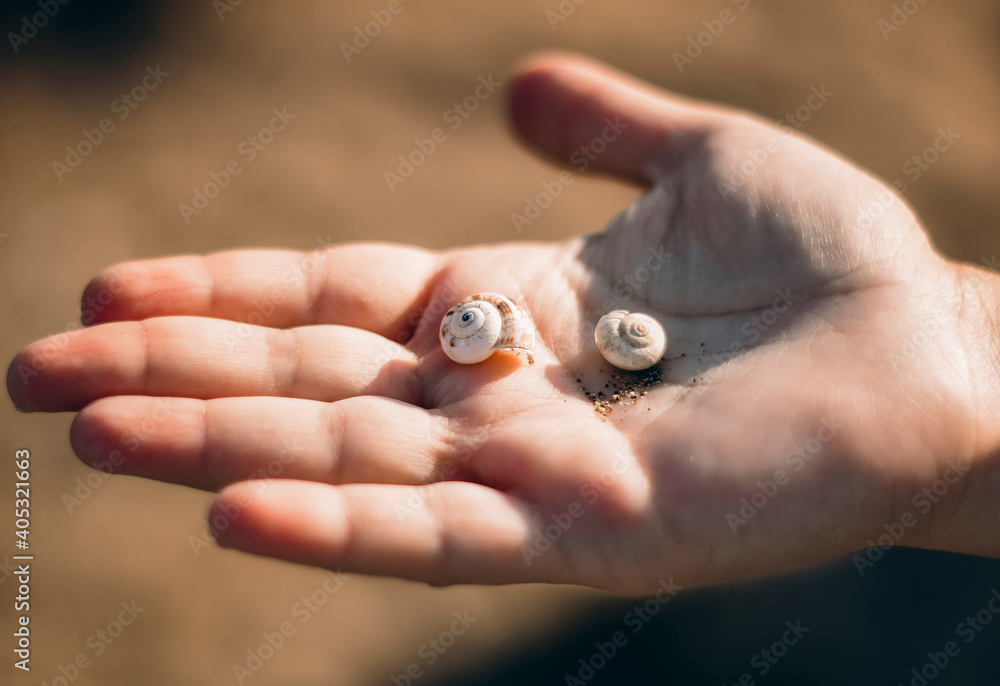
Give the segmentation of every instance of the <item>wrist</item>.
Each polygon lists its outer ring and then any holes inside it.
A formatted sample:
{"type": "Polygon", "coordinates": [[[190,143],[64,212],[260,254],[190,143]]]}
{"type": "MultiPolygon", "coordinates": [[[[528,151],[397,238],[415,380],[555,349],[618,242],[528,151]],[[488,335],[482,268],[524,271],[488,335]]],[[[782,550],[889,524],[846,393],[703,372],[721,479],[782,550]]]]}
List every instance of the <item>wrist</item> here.
{"type": "Polygon", "coordinates": [[[1000,557],[1000,276],[991,271],[967,265],[953,265],[956,273],[959,294],[957,320],[962,348],[959,352],[967,361],[962,370],[969,375],[967,386],[970,392],[966,409],[971,419],[970,425],[974,434],[961,442],[964,447],[953,454],[942,456],[942,473],[949,469],[960,474],[955,486],[955,494],[936,514],[930,542],[932,547],[954,552],[1000,557]]]}

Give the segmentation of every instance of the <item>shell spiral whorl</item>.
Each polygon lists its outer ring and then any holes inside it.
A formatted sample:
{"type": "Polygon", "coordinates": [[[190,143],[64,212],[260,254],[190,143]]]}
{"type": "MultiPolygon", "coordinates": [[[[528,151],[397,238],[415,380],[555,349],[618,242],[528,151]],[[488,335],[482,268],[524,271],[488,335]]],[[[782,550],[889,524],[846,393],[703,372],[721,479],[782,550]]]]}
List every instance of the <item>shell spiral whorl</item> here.
{"type": "Polygon", "coordinates": [[[666,350],[667,338],[665,331],[657,320],[643,313],[631,313],[624,310],[617,310],[609,313],[601,318],[595,330],[595,340],[602,355],[610,363],[622,369],[635,371],[647,369],[661,360],[666,350]]]}
{"type": "Polygon", "coordinates": [[[469,297],[452,307],[443,318],[440,329],[440,339],[443,350],[451,360],[464,364],[473,364],[487,360],[497,349],[526,354],[530,365],[533,361],[531,353],[534,343],[534,327],[530,317],[510,299],[496,293],[481,293],[469,297]]]}

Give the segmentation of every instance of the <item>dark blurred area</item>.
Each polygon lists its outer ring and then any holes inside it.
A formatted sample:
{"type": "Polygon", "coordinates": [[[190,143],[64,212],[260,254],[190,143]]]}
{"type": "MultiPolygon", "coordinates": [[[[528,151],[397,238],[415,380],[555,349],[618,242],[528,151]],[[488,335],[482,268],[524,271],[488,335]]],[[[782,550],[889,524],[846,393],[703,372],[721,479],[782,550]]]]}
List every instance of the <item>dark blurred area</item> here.
{"type": "MultiPolygon", "coordinates": [[[[889,181],[901,179],[937,246],[951,257],[981,264],[997,253],[1000,154],[1000,3],[984,0],[945,2],[755,2],[691,64],[679,70],[674,54],[733,2],[509,2],[497,5],[410,2],[348,61],[344,47],[386,2],[113,1],[37,0],[0,6],[0,262],[6,286],[0,298],[4,360],[32,340],[77,326],[79,292],[94,274],[114,262],[169,254],[268,245],[307,250],[335,240],[392,240],[433,247],[517,239],[552,240],[599,229],[639,191],[602,178],[578,181],[521,237],[508,219],[554,170],[508,138],[499,97],[489,100],[399,189],[388,191],[382,174],[487,73],[502,79],[510,65],[531,50],[556,47],[585,52],[682,94],[725,102],[777,120],[801,106],[813,87],[823,84],[835,94],[801,130],[889,181]],[[186,218],[179,208],[237,153],[239,143],[263,127],[274,107],[285,107],[298,118],[205,209],[186,218]],[[963,138],[915,180],[904,166],[949,125],[963,138]],[[115,126],[83,155],[80,143],[108,116],[115,126]],[[895,30],[884,29],[900,5],[915,8],[895,30]],[[149,69],[168,74],[154,89],[139,89],[149,69]],[[575,7],[555,26],[547,13],[575,7]],[[136,107],[115,108],[130,93],[136,107]]],[[[23,416],[6,403],[0,417],[5,452],[28,446],[36,457],[33,533],[39,553],[35,582],[36,666],[29,678],[3,665],[1,683],[146,684],[392,684],[417,664],[420,684],[883,684],[975,686],[1000,683],[1000,617],[965,641],[959,626],[984,608],[1000,584],[1000,561],[896,548],[862,576],[850,558],[795,574],[682,593],[635,627],[627,618],[644,600],[624,600],[589,591],[543,587],[431,589],[399,581],[354,577],[280,649],[251,670],[258,646],[323,579],[323,572],[199,546],[209,495],[124,477],[98,478],[74,459],[67,441],[70,416],[23,416]],[[430,665],[421,650],[464,608],[479,618],[474,627],[430,665]],[[130,598],[147,609],[111,643],[92,641],[130,598]],[[929,670],[951,640],[961,651],[929,670]],[[90,664],[68,677],[79,654],[90,664]]],[[[0,616],[9,621],[11,576],[2,574],[0,616]]]]}
{"type": "Polygon", "coordinates": [[[603,603],[581,621],[567,626],[563,634],[545,643],[507,651],[455,677],[435,682],[439,686],[484,686],[583,683],[596,685],[723,684],[798,686],[804,684],[873,686],[912,682],[918,675],[931,684],[997,684],[1000,673],[1000,637],[995,627],[958,626],[987,607],[1000,582],[1000,562],[903,548],[887,552],[863,578],[850,559],[791,575],[695,591],[672,598],[644,624],[634,610],[645,605],[642,599],[603,603]],[[944,653],[947,642],[955,642],[953,658],[944,653]],[[617,631],[625,633],[616,646],[612,638],[617,631]]]}
{"type": "Polygon", "coordinates": [[[0,50],[0,61],[31,60],[44,61],[57,68],[90,63],[99,64],[126,59],[155,35],[159,17],[169,3],[140,0],[95,0],[86,2],[51,0],[7,0],[0,9],[0,19],[8,49],[0,50]]]}

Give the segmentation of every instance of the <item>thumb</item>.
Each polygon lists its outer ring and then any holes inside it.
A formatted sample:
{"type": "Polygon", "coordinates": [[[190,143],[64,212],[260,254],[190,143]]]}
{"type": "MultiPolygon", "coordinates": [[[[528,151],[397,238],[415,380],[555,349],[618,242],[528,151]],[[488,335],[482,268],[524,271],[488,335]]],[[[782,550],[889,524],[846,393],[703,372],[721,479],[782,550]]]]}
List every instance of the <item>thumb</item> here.
{"type": "Polygon", "coordinates": [[[731,115],[724,109],[674,96],[600,63],[567,53],[546,53],[530,57],[516,67],[507,95],[508,115],[516,132],[532,147],[562,163],[571,165],[579,170],[603,171],[645,185],[651,184],[670,170],[686,151],[713,130],[726,124],[731,115]]]}

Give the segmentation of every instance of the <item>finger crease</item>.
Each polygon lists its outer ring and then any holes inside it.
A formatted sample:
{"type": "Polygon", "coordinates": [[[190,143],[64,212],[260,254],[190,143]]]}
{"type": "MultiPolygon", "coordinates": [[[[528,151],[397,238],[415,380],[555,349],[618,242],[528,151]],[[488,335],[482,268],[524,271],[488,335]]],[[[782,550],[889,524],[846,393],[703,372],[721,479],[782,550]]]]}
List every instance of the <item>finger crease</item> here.
{"type": "Polygon", "coordinates": [[[211,314],[214,315],[216,311],[215,307],[218,299],[218,296],[214,274],[208,264],[210,257],[206,257],[201,261],[208,283],[208,307],[207,311],[211,314]]]}
{"type": "Polygon", "coordinates": [[[152,395],[150,388],[151,363],[150,340],[147,329],[147,324],[148,320],[142,320],[139,327],[141,332],[143,356],[142,387],[144,395],[152,395]]]}
{"type": "Polygon", "coordinates": [[[437,508],[427,507],[427,513],[435,530],[437,542],[437,553],[435,557],[437,561],[437,567],[432,578],[434,582],[442,584],[449,582],[450,578],[448,573],[452,566],[455,553],[455,540],[449,533],[454,527],[447,526],[446,501],[436,497],[432,496],[436,502],[437,508]]]}
{"type": "Polygon", "coordinates": [[[319,323],[321,314],[323,310],[323,295],[326,291],[325,285],[328,279],[330,266],[329,249],[316,253],[320,258],[321,265],[320,269],[316,272],[317,276],[310,282],[307,278],[307,287],[310,292],[309,297],[311,298],[310,309],[311,323],[319,323]]]}
{"type": "Polygon", "coordinates": [[[343,495],[341,491],[336,494],[340,498],[342,518],[342,539],[340,543],[340,549],[337,554],[338,562],[350,567],[353,563],[353,559],[358,542],[357,532],[355,530],[355,526],[350,508],[347,500],[343,495]]]}
{"type": "Polygon", "coordinates": [[[210,425],[208,416],[209,410],[209,401],[203,401],[201,404],[202,409],[201,418],[201,428],[202,442],[200,448],[201,473],[206,480],[213,481],[213,475],[211,472],[211,466],[210,447],[211,443],[209,435],[210,425]]]}
{"type": "Polygon", "coordinates": [[[285,397],[298,397],[297,390],[299,386],[299,382],[302,359],[302,342],[300,336],[300,332],[296,329],[290,330],[279,330],[278,335],[283,336],[291,335],[295,347],[291,362],[292,366],[290,372],[286,374],[285,393],[285,397]]]}
{"type": "Polygon", "coordinates": [[[328,473],[328,484],[341,485],[344,472],[344,447],[345,443],[344,430],[345,423],[342,409],[335,403],[328,403],[325,410],[327,425],[329,445],[329,453],[331,457],[331,462],[328,473]]]}

